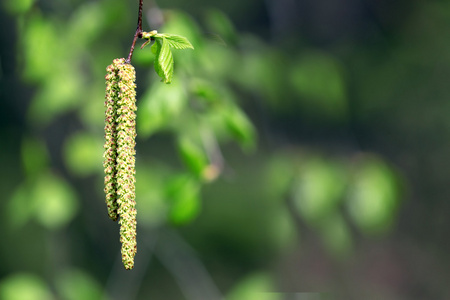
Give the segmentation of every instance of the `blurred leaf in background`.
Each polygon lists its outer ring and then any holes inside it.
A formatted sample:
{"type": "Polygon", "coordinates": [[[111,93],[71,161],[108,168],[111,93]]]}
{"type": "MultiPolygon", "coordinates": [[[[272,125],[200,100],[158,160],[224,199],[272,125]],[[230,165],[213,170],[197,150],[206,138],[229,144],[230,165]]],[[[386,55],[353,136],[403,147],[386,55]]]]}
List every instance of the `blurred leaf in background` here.
{"type": "Polygon", "coordinates": [[[169,219],[176,224],[184,224],[193,220],[200,212],[200,193],[199,195],[200,184],[197,180],[188,175],[183,174],[173,178],[167,185],[166,196],[170,204],[169,219]]]}
{"type": "Polygon", "coordinates": [[[31,7],[34,3],[36,1],[32,0],[4,0],[2,4],[4,8],[8,13],[16,15],[26,13],[31,7]]]}
{"type": "Polygon", "coordinates": [[[73,219],[77,212],[78,208],[78,203],[76,195],[71,186],[67,182],[50,173],[48,174],[41,174],[36,180],[26,183],[18,188],[16,192],[13,196],[9,204],[8,214],[12,224],[23,225],[31,216],[39,223],[50,230],[58,229],[65,225],[73,219]]]}
{"type": "Polygon", "coordinates": [[[357,225],[364,233],[374,235],[386,233],[386,231],[392,228],[399,204],[401,190],[399,184],[400,182],[398,177],[392,169],[384,162],[378,158],[373,156],[369,156],[358,162],[358,168],[354,176],[354,181],[351,187],[348,205],[349,212],[357,225]]]}
{"type": "Polygon", "coordinates": [[[239,282],[237,286],[233,288],[229,294],[226,299],[229,300],[239,300],[243,299],[256,300],[278,300],[282,299],[282,295],[278,293],[274,293],[275,288],[275,284],[270,274],[260,273],[254,273],[256,274],[251,274],[239,282]]]}
{"type": "Polygon", "coordinates": [[[344,166],[332,161],[327,161],[323,158],[318,157],[316,158],[312,157],[307,160],[300,168],[299,174],[296,180],[293,184],[293,192],[294,202],[305,220],[313,225],[319,223],[328,217],[336,208],[343,197],[347,182],[347,175],[344,166]]]}
{"type": "Polygon", "coordinates": [[[84,299],[89,300],[102,299],[103,295],[103,290],[101,285],[97,281],[84,271],[76,269],[68,269],[58,276],[56,283],[56,287],[63,300],[69,300],[84,299]]]}
{"type": "Polygon", "coordinates": [[[48,167],[49,163],[49,155],[46,147],[43,141],[35,138],[27,137],[23,139],[22,144],[21,150],[23,167],[25,174],[29,177],[35,178],[48,167]]]}
{"type": "Polygon", "coordinates": [[[315,51],[311,53],[302,53],[300,57],[294,62],[291,72],[290,78],[293,90],[298,94],[301,109],[306,111],[306,114],[310,114],[316,116],[320,116],[325,119],[346,120],[348,117],[348,107],[345,82],[343,74],[343,69],[334,57],[315,51]]]}
{"type": "Polygon", "coordinates": [[[205,152],[202,148],[202,146],[195,142],[191,139],[187,137],[180,137],[177,144],[179,153],[183,161],[189,170],[198,178],[203,178],[205,172],[208,166],[208,159],[205,152]]]}
{"type": "Polygon", "coordinates": [[[68,138],[64,146],[64,154],[66,163],[69,170],[75,174],[82,176],[98,173],[102,166],[103,142],[102,140],[86,133],[82,132],[77,134],[74,134],[68,138]]]}
{"type": "Polygon", "coordinates": [[[172,121],[177,119],[186,105],[187,99],[186,91],[176,81],[170,85],[161,85],[163,84],[154,85],[143,95],[139,109],[139,114],[137,115],[138,133],[143,135],[143,137],[147,137],[151,134],[173,124],[172,121]]]}
{"type": "Polygon", "coordinates": [[[1,281],[0,286],[0,299],[5,300],[48,300],[55,299],[52,294],[49,288],[42,279],[38,276],[26,273],[17,273],[6,278],[1,281]]]}

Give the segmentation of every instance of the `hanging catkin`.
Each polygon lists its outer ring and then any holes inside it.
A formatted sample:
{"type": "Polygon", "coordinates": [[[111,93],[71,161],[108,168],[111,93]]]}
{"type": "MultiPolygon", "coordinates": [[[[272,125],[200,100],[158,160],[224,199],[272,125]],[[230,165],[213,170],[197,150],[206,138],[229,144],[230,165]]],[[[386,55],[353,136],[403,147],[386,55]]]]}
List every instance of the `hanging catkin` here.
{"type": "Polygon", "coordinates": [[[118,84],[117,69],[115,64],[107,66],[107,74],[105,77],[106,81],[105,112],[105,134],[104,157],[104,162],[103,164],[105,172],[105,186],[104,190],[106,195],[106,201],[109,217],[114,221],[116,221],[118,217],[117,212],[116,176],[117,139],[116,128],[116,99],[118,95],[118,84]]]}
{"type": "Polygon", "coordinates": [[[107,66],[105,108],[105,145],[104,158],[106,203],[109,217],[115,222],[119,217],[122,260],[126,269],[132,269],[134,265],[134,257],[136,253],[136,230],[135,187],[135,139],[136,135],[135,122],[136,101],[135,68],[123,59],[114,59],[113,64],[107,66]]]}

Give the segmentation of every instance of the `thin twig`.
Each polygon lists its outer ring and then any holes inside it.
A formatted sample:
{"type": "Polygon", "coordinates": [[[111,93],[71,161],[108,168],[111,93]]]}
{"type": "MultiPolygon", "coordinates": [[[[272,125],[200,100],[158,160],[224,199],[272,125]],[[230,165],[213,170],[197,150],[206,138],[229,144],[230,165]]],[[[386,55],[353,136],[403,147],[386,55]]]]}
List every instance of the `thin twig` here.
{"type": "Polygon", "coordinates": [[[143,33],[142,26],[142,14],[143,0],[139,0],[139,1],[138,22],[136,31],[134,37],[129,54],[126,60],[127,63],[130,63],[134,50],[137,39],[138,38],[142,38],[142,31],[143,33]]]}

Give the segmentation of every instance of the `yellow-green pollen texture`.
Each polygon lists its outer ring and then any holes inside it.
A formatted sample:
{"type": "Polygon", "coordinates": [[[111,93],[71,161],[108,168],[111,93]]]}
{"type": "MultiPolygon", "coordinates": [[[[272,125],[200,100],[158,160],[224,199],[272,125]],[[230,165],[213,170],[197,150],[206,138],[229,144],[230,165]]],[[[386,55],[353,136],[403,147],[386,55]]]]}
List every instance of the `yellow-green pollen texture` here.
{"type": "Polygon", "coordinates": [[[136,236],[135,181],[135,139],[136,135],[135,124],[136,99],[135,70],[131,64],[125,63],[125,59],[114,59],[113,64],[107,66],[105,108],[105,144],[104,159],[106,203],[109,217],[115,222],[119,217],[122,260],[126,269],[132,269],[134,265],[134,257],[136,253],[136,236]]]}

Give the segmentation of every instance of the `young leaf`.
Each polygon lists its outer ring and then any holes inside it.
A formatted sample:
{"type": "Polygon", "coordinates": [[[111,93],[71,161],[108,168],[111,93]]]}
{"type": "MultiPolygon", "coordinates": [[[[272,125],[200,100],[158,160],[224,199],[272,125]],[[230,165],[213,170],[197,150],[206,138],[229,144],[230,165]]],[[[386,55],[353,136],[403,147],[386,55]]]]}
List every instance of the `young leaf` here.
{"type": "Polygon", "coordinates": [[[161,45],[158,41],[157,39],[154,44],[151,47],[151,49],[152,53],[156,55],[160,50],[161,46],[161,45]]]}
{"type": "Polygon", "coordinates": [[[163,83],[171,83],[173,75],[173,57],[170,49],[166,39],[164,38],[157,38],[155,43],[152,47],[152,51],[154,51],[156,56],[154,66],[157,73],[162,79],[163,83]]]}
{"type": "Polygon", "coordinates": [[[164,34],[164,38],[165,38],[169,46],[175,49],[181,50],[184,49],[194,49],[194,48],[190,42],[189,43],[188,39],[182,36],[170,34],[164,34]]]}
{"type": "Polygon", "coordinates": [[[159,58],[162,46],[162,41],[158,39],[158,41],[157,39],[153,45],[152,44],[151,51],[155,54],[154,67],[154,68],[157,74],[163,79],[164,79],[164,74],[162,70],[159,62],[159,58]]]}

